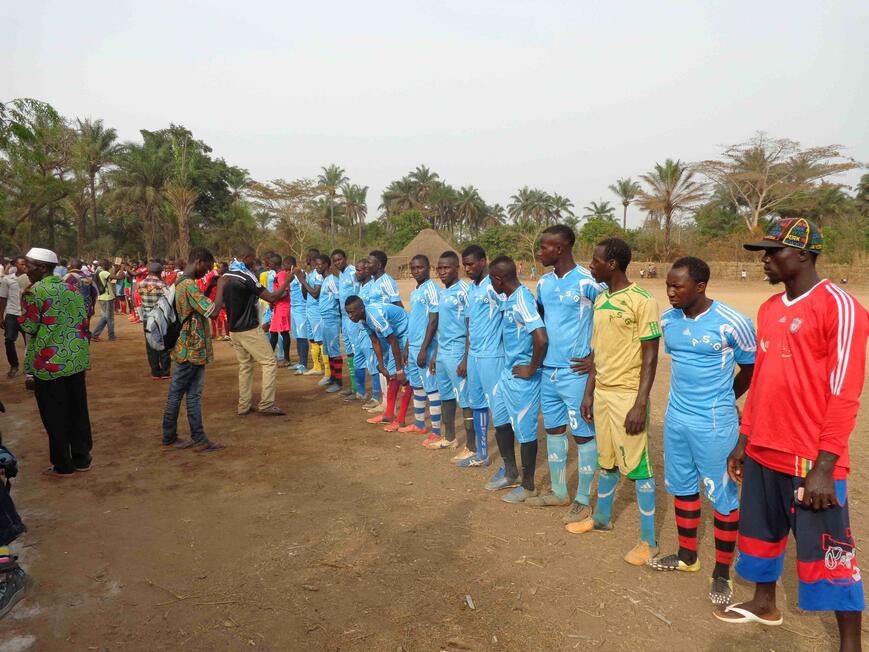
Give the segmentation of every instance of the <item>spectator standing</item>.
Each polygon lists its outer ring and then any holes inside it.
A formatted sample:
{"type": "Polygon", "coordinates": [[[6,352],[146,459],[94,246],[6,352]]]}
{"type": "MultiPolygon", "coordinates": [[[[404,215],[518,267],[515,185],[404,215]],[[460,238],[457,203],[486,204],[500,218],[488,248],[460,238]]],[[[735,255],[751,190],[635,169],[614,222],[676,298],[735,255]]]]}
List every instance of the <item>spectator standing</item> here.
{"type": "Polygon", "coordinates": [[[4,338],[6,354],[10,367],[7,373],[7,378],[13,378],[19,374],[19,361],[16,344],[20,330],[18,318],[21,314],[20,298],[22,293],[31,284],[26,272],[27,266],[25,258],[20,257],[14,260],[13,271],[0,278],[0,315],[2,319],[0,325],[4,330],[4,338]]]}
{"type": "MultiPolygon", "coordinates": [[[[141,320],[144,329],[149,314],[156,306],[160,298],[164,295],[166,286],[161,279],[162,267],[161,263],[153,262],[148,267],[148,275],[137,285],[141,300],[141,320]]],[[[151,372],[151,378],[155,380],[166,380],[170,378],[170,351],[166,350],[158,351],[152,348],[146,339],[146,351],[151,372]]]]}
{"type": "Polygon", "coordinates": [[[62,278],[67,285],[71,289],[80,293],[85,303],[85,307],[88,320],[92,318],[94,313],[96,300],[98,293],[93,283],[93,279],[82,271],[82,261],[73,257],[69,262],[69,270],[62,278]]]}
{"type": "Polygon", "coordinates": [[[107,328],[109,341],[115,341],[114,322],[114,304],[115,296],[113,288],[115,277],[108,260],[104,259],[95,269],[94,282],[99,293],[97,299],[101,313],[101,317],[93,331],[91,341],[100,341],[100,336],[104,328],[107,328]]]}

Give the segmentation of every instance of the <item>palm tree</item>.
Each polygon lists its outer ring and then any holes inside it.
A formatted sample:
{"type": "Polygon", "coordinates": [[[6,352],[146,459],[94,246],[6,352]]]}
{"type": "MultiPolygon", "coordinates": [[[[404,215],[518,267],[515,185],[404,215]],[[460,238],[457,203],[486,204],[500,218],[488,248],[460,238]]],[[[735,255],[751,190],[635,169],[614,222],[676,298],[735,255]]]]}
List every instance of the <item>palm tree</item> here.
{"type": "Polygon", "coordinates": [[[431,171],[426,165],[418,165],[414,171],[410,173],[409,177],[414,183],[416,187],[416,197],[418,202],[422,205],[424,210],[429,207],[428,201],[432,192],[439,183],[439,175],[431,171]]]}
{"type": "Polygon", "coordinates": [[[227,171],[226,180],[229,189],[234,202],[241,198],[243,192],[250,187],[252,180],[247,169],[230,166],[227,171]]]}
{"type": "Polygon", "coordinates": [[[381,197],[382,202],[379,208],[389,214],[396,214],[413,208],[417,205],[415,184],[408,176],[392,182],[391,182],[383,192],[381,197]]]}
{"type": "Polygon", "coordinates": [[[609,204],[610,202],[601,200],[600,202],[591,201],[589,205],[582,209],[586,212],[582,215],[584,219],[593,219],[614,220],[615,208],[609,204]]]}
{"type": "Polygon", "coordinates": [[[90,195],[94,233],[96,233],[97,218],[96,178],[105,167],[113,162],[120,150],[117,140],[117,131],[113,128],[105,128],[102,119],[94,120],[87,119],[83,120],[77,120],[78,128],[77,156],[80,164],[89,178],[90,195]]]}
{"type": "Polygon", "coordinates": [[[554,219],[561,222],[564,215],[571,217],[575,216],[573,210],[574,206],[573,202],[569,199],[556,193],[551,195],[551,206],[554,219]]]}
{"type": "Polygon", "coordinates": [[[637,196],[641,191],[641,186],[629,177],[627,178],[619,178],[615,184],[608,186],[609,190],[615,194],[621,199],[623,207],[623,230],[626,230],[626,217],[628,206],[637,196]]]}
{"type": "Polygon", "coordinates": [[[442,228],[449,229],[451,234],[455,235],[455,227],[458,216],[457,209],[458,195],[457,191],[450,185],[442,182],[438,182],[432,186],[428,199],[431,206],[432,214],[430,221],[432,228],[442,228]]]}
{"type": "Polygon", "coordinates": [[[330,224],[330,242],[333,247],[335,238],[334,221],[334,203],[337,192],[340,186],[350,180],[345,175],[345,170],[335,164],[331,164],[327,167],[323,167],[322,172],[318,177],[318,184],[327,197],[328,201],[330,224]]]}
{"type": "Polygon", "coordinates": [[[167,182],[171,179],[173,167],[173,156],[168,143],[162,143],[153,138],[146,137],[143,145],[127,144],[118,155],[116,161],[118,166],[111,174],[113,190],[111,198],[123,206],[139,209],[142,217],[146,252],[149,259],[155,255],[158,234],[157,223],[164,197],[163,193],[167,182]]]}
{"type": "Polygon", "coordinates": [[[361,187],[353,184],[345,183],[341,188],[346,218],[347,217],[352,225],[354,223],[358,224],[359,234],[359,242],[363,237],[363,229],[367,213],[367,196],[368,186],[361,187]]]}
{"type": "Polygon", "coordinates": [[[456,210],[457,216],[463,225],[469,228],[471,233],[478,233],[485,213],[485,204],[476,188],[472,186],[465,186],[460,189],[456,198],[456,210]]]}
{"type": "Polygon", "coordinates": [[[665,234],[664,239],[664,257],[669,260],[671,249],[670,239],[673,215],[689,210],[705,198],[706,192],[704,185],[694,179],[694,172],[679,160],[667,159],[663,165],[656,163],[654,170],[647,174],[641,175],[641,179],[647,184],[649,190],[642,190],[637,197],[637,204],[644,210],[655,213],[663,217],[665,234]]]}
{"type": "Polygon", "coordinates": [[[190,216],[200,193],[192,187],[191,178],[195,162],[195,153],[190,146],[190,137],[186,134],[181,137],[177,137],[173,134],[171,139],[174,161],[174,167],[172,178],[167,182],[164,193],[175,213],[177,220],[178,232],[177,253],[183,260],[187,260],[190,248],[190,216]]]}

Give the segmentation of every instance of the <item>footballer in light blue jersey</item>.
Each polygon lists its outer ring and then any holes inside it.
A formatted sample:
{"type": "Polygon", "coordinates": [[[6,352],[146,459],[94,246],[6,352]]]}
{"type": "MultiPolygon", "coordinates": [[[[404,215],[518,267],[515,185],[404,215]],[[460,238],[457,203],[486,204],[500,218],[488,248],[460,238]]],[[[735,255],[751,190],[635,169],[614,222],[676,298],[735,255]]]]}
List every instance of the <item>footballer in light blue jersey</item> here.
{"type": "Polygon", "coordinates": [[[664,421],[664,461],[666,490],[674,496],[680,545],[678,553],[655,558],[648,565],[658,570],[689,569],[698,563],[696,530],[701,508],[700,491],[705,494],[714,507],[714,532],[716,560],[709,597],[714,604],[729,604],[732,596],[729,568],[733,557],[739,517],[738,488],[728,474],[727,460],[738,439],[739,422],[736,401],[748,388],[753,373],[756,349],[756,335],[752,323],[745,315],[705,294],[710,275],[708,264],[698,258],[686,257],[675,261],[666,278],[668,300],[673,307],[664,312],[660,320],[665,352],[673,356],[669,401],[664,421]],[[690,512],[695,520],[692,529],[681,522],[690,512]]]}
{"type": "Polygon", "coordinates": [[[390,304],[377,304],[366,306],[360,300],[347,306],[348,315],[354,322],[359,324],[369,335],[377,340],[379,346],[372,345],[377,357],[379,348],[382,364],[389,377],[397,377],[401,382],[405,375],[402,358],[404,349],[407,344],[408,328],[408,319],[407,314],[403,308],[390,304]]]}
{"type": "Polygon", "coordinates": [[[467,336],[467,316],[469,301],[468,294],[469,286],[466,281],[457,279],[451,285],[440,289],[438,315],[436,374],[440,394],[443,400],[457,400],[460,408],[468,408],[466,378],[458,375],[457,369],[464,356],[467,336]]]}
{"type": "Polygon", "coordinates": [[[299,279],[294,277],[290,285],[291,311],[291,321],[293,336],[298,340],[308,338],[306,323],[306,304],[301,285],[299,279]]]}
{"type": "MultiPolygon", "coordinates": [[[[319,307],[319,298],[314,296],[308,291],[305,303],[306,311],[306,317],[308,328],[309,340],[316,342],[322,342],[322,320],[319,307]]],[[[307,273],[305,281],[309,288],[319,288],[323,282],[323,276],[315,269],[307,273]]]]}
{"type": "Polygon", "coordinates": [[[409,346],[419,349],[423,344],[431,313],[438,313],[440,292],[433,280],[427,279],[411,292],[410,299],[411,306],[409,316],[409,346]]]}
{"type": "Polygon", "coordinates": [[[327,273],[321,286],[319,298],[319,304],[323,333],[323,349],[328,358],[339,358],[341,353],[340,325],[341,321],[340,297],[337,277],[331,273],[327,273]]]}
{"type": "Polygon", "coordinates": [[[472,282],[469,287],[469,298],[470,306],[468,316],[471,333],[470,340],[469,354],[478,358],[488,357],[501,358],[504,354],[501,338],[501,325],[502,315],[499,296],[492,287],[491,280],[487,274],[478,282],[472,282]]]}
{"type": "Polygon", "coordinates": [[[369,305],[378,304],[392,304],[401,305],[401,299],[396,282],[390,275],[385,272],[387,261],[387,257],[385,253],[376,249],[370,253],[368,257],[368,271],[371,277],[372,286],[370,290],[370,298],[369,305]]]}

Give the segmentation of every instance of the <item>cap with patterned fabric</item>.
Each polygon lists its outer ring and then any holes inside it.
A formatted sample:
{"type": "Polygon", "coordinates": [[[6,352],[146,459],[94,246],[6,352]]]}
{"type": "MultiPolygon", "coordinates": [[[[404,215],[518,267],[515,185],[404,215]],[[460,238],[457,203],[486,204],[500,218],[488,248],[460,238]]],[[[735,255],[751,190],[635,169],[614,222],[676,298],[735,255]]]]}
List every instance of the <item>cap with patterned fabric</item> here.
{"type": "Polygon", "coordinates": [[[823,248],[823,239],[821,231],[815,224],[804,218],[783,218],[770,225],[761,241],[742,245],[748,251],[759,251],[774,248],[790,247],[811,252],[819,255],[823,248]]]}

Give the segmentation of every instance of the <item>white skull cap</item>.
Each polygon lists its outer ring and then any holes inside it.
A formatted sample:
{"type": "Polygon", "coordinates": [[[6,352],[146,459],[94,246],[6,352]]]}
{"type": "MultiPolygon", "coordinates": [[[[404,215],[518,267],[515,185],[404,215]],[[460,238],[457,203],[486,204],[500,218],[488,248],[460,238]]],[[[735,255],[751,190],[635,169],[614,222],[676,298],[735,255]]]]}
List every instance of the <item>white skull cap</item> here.
{"type": "Polygon", "coordinates": [[[48,249],[35,247],[29,250],[26,255],[26,258],[39,262],[41,262],[58,265],[58,259],[56,253],[48,249]]]}

